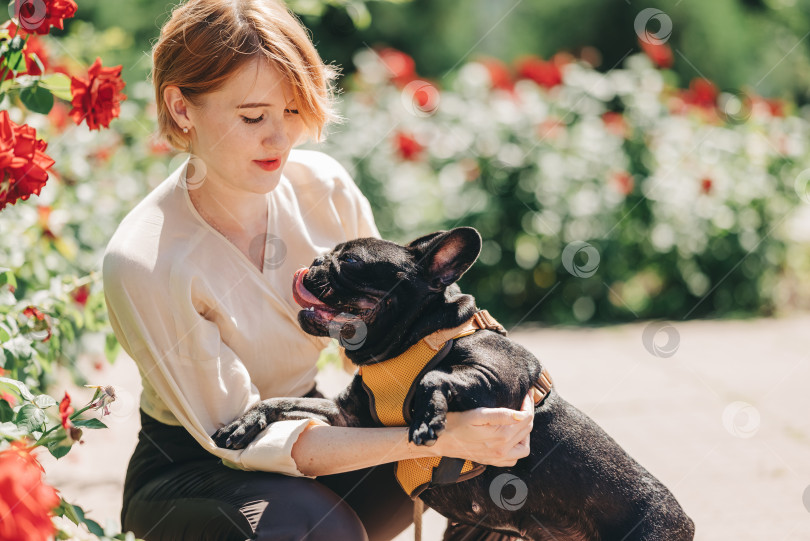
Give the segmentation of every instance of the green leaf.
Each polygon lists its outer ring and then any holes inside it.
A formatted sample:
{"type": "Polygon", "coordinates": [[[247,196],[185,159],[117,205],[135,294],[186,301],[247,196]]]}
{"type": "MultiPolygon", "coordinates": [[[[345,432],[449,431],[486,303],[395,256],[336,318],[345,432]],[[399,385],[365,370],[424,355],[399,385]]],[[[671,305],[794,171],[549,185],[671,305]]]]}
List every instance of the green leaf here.
{"type": "Polygon", "coordinates": [[[23,39],[22,35],[18,34],[11,41],[9,45],[11,51],[20,52],[22,51],[26,43],[26,39],[23,39]]]}
{"type": "Polygon", "coordinates": [[[6,400],[0,399],[0,422],[5,423],[14,420],[14,412],[11,406],[6,400]]]}
{"type": "Polygon", "coordinates": [[[367,29],[371,21],[371,16],[364,2],[358,1],[351,1],[346,7],[346,11],[356,28],[360,30],[367,29]]]}
{"type": "Polygon", "coordinates": [[[16,288],[17,286],[16,278],[13,272],[8,268],[0,267],[0,285],[8,284],[16,288]]]}
{"type": "Polygon", "coordinates": [[[20,98],[24,105],[31,111],[42,114],[48,114],[54,103],[54,97],[51,91],[36,84],[32,86],[23,88],[20,92],[20,98]]]}
{"type": "Polygon", "coordinates": [[[8,389],[15,393],[23,399],[31,402],[34,398],[33,394],[29,391],[27,387],[23,382],[9,378],[4,377],[0,377],[0,389],[8,389]]]}
{"type": "Polygon", "coordinates": [[[110,364],[114,363],[119,353],[120,349],[120,345],[117,339],[113,333],[106,334],[105,343],[105,347],[104,352],[106,357],[110,364]]]}
{"type": "Polygon", "coordinates": [[[15,358],[21,360],[26,360],[30,359],[34,352],[33,348],[31,347],[32,341],[24,336],[16,336],[3,344],[4,349],[15,358]]]}
{"type": "Polygon", "coordinates": [[[15,423],[11,422],[4,422],[0,424],[0,436],[1,436],[10,440],[18,440],[28,435],[28,433],[20,429],[15,423]]]}
{"type": "Polygon", "coordinates": [[[72,96],[70,88],[71,82],[70,77],[61,73],[55,73],[50,75],[45,76],[40,79],[40,85],[50,91],[54,96],[67,101],[72,101],[72,96]]]}
{"type": "Polygon", "coordinates": [[[79,520],[85,524],[90,532],[99,537],[104,537],[105,533],[101,527],[98,523],[92,520],[87,518],[83,509],[77,505],[73,505],[74,508],[78,516],[79,520]]]}
{"type": "Polygon", "coordinates": [[[104,423],[97,419],[92,418],[90,419],[85,419],[71,420],[75,426],[80,427],[92,429],[97,429],[108,428],[104,423]]]}
{"type": "Polygon", "coordinates": [[[74,506],[67,502],[63,499],[61,499],[60,504],[53,512],[58,516],[63,516],[71,520],[74,524],[79,525],[80,519],[78,515],[74,506]]]}
{"type": "Polygon", "coordinates": [[[45,412],[32,404],[25,404],[17,413],[15,420],[16,425],[22,430],[30,432],[41,427],[46,420],[45,412]]]}
{"type": "Polygon", "coordinates": [[[57,401],[53,397],[44,394],[40,394],[33,399],[33,403],[40,408],[44,409],[53,406],[57,404],[57,401]]]}
{"type": "Polygon", "coordinates": [[[66,434],[64,430],[60,427],[59,429],[52,432],[37,442],[40,445],[45,446],[52,455],[53,456],[58,459],[66,455],[70,450],[74,442],[66,434]]]}

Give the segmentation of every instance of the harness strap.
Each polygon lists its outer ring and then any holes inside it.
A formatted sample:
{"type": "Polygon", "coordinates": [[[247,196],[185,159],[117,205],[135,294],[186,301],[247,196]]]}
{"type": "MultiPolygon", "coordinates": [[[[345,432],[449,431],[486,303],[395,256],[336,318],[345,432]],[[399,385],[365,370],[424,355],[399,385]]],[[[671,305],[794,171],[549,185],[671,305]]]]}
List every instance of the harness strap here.
{"type": "Polygon", "coordinates": [[[480,329],[487,329],[492,330],[506,336],[507,332],[503,326],[494,319],[485,308],[478,311],[469,319],[460,325],[452,328],[439,330],[424,337],[423,341],[435,351],[439,350],[445,342],[451,339],[469,335],[480,329]]]}

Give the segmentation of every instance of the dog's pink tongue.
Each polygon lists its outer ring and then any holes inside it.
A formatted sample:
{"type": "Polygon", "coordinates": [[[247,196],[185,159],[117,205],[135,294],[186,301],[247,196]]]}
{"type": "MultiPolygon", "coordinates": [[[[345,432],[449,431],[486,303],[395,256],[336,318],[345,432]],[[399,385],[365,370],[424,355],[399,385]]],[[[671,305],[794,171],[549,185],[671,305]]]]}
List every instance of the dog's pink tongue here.
{"type": "Polygon", "coordinates": [[[295,302],[304,308],[315,307],[325,304],[321,301],[303,285],[303,278],[309,270],[307,267],[296,270],[294,274],[293,291],[293,295],[295,302]]]}

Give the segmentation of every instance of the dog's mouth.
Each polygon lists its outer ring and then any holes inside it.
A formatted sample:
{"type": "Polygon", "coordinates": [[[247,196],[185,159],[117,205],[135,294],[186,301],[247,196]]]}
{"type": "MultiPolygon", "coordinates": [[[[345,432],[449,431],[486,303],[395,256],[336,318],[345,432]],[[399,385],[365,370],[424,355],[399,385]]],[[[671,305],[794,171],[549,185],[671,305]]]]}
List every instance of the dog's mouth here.
{"type": "Polygon", "coordinates": [[[310,269],[305,267],[295,270],[293,284],[293,296],[296,303],[303,308],[302,313],[305,317],[314,319],[324,324],[328,324],[333,321],[342,323],[355,321],[358,317],[362,318],[370,313],[375,305],[368,301],[362,301],[359,306],[342,303],[335,305],[328,304],[322,300],[308,289],[303,283],[304,277],[310,269]]]}

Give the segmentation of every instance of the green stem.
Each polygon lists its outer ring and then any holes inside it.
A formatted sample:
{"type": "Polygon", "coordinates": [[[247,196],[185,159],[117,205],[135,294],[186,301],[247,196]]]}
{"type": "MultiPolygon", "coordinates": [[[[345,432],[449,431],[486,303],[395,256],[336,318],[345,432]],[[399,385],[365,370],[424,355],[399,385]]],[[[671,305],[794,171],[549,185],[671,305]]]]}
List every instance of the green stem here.
{"type": "MultiPolygon", "coordinates": [[[[91,408],[92,402],[86,406],[78,411],[77,411],[70,415],[70,420],[74,420],[81,414],[91,408]]],[[[38,441],[41,441],[45,436],[63,425],[57,424],[43,432],[38,441]]]]}
{"type": "MultiPolygon", "coordinates": [[[[22,62],[25,63],[25,55],[24,51],[27,44],[27,42],[30,38],[31,34],[26,34],[21,51],[22,55],[21,56],[22,62]]],[[[0,75],[0,86],[5,80],[6,74],[8,73],[9,67],[7,59],[3,69],[2,75],[0,75]]],[[[19,25],[15,25],[14,35],[10,37],[10,41],[13,41],[17,34],[19,29],[19,25]]],[[[0,103],[4,99],[6,92],[0,92],[0,103]]],[[[13,80],[12,83],[13,86],[13,80]]]]}

